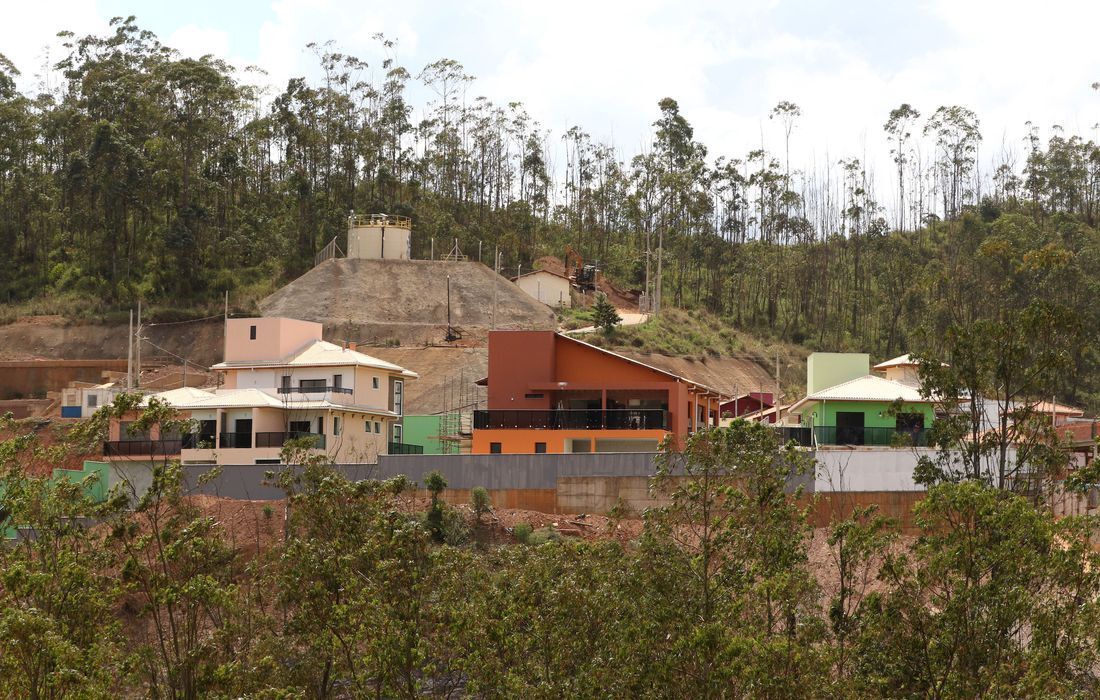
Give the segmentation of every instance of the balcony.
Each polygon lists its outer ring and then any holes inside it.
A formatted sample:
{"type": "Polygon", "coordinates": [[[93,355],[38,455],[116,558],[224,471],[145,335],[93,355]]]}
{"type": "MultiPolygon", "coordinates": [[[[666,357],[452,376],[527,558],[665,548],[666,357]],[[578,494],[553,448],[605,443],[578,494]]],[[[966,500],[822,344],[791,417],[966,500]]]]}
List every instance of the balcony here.
{"type": "Polygon", "coordinates": [[[860,427],[816,426],[812,428],[795,426],[778,426],[777,429],[783,442],[793,441],[798,445],[805,447],[822,445],[900,447],[927,446],[927,431],[923,429],[910,430],[887,427],[860,427]]]}
{"type": "Polygon", "coordinates": [[[287,441],[305,438],[313,438],[313,449],[324,449],[326,446],[326,435],[311,432],[289,431],[287,432],[257,432],[255,442],[257,448],[282,448],[287,441]]]}
{"type": "Polygon", "coordinates": [[[226,433],[224,432],[219,434],[219,448],[252,448],[252,434],[243,432],[234,432],[226,433]]]}
{"type": "Polygon", "coordinates": [[[277,387],[277,394],[318,394],[323,393],[342,394],[353,395],[353,389],[349,387],[325,386],[310,386],[300,387],[277,387]]]}
{"type": "Polygon", "coordinates": [[[535,429],[558,430],[568,429],[593,430],[605,429],[614,430],[670,430],[671,421],[668,411],[657,409],[611,409],[607,410],[591,409],[563,409],[559,410],[483,410],[474,412],[474,429],[535,429]]]}
{"type": "Polygon", "coordinates": [[[161,440],[134,440],[112,441],[105,442],[103,446],[103,455],[110,457],[151,456],[161,456],[180,455],[183,441],[179,437],[161,440]]]}
{"type": "Polygon", "coordinates": [[[393,455],[424,454],[424,448],[420,445],[402,443],[388,442],[388,454],[393,455]]]}

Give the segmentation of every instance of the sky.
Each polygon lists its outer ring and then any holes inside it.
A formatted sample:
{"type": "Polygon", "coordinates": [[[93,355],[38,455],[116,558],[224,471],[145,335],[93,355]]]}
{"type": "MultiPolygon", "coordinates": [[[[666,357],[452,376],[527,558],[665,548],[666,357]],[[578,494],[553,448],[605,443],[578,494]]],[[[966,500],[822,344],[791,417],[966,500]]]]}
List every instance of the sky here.
{"type": "Polygon", "coordinates": [[[975,110],[981,121],[986,159],[1003,149],[1020,153],[1029,120],[1047,134],[1052,124],[1096,138],[1094,126],[1100,119],[1100,93],[1089,86],[1100,79],[1100,52],[1096,47],[1100,2],[1056,0],[1042,2],[945,0],[752,1],[562,0],[553,3],[492,0],[386,0],[235,0],[143,3],[119,0],[0,0],[5,20],[0,26],[0,50],[24,72],[24,86],[35,85],[47,58],[60,56],[56,32],[105,32],[112,15],[136,15],[138,23],[186,55],[214,54],[237,65],[262,67],[275,95],[292,76],[317,76],[316,59],[304,45],[332,40],[336,48],[379,67],[385,52],[371,36],[379,32],[396,41],[396,59],[413,73],[440,57],[456,59],[477,79],[469,90],[502,105],[517,100],[556,138],[576,124],[601,141],[613,142],[627,159],[650,142],[659,99],[673,96],[712,156],[738,157],[761,145],[777,153],[784,147],[781,127],[766,116],[780,100],[794,101],[803,111],[791,140],[791,163],[802,165],[853,156],[885,164],[888,157],[882,126],[891,110],[905,101],[928,116],[940,105],[960,104],[975,110]]]}

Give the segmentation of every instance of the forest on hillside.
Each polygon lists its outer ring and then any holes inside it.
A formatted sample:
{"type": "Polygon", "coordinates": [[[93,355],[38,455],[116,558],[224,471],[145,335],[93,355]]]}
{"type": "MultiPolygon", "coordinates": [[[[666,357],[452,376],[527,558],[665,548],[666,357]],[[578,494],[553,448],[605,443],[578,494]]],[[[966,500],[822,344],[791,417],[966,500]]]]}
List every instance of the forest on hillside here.
{"type": "MultiPolygon", "coordinates": [[[[809,168],[790,163],[790,142],[803,115],[796,102],[782,101],[767,115],[785,136],[777,148],[725,155],[708,151],[673,98],[655,99],[652,143],[633,155],[593,138],[579,125],[557,135],[542,126],[518,103],[498,104],[478,95],[476,82],[455,59],[406,68],[391,58],[373,66],[328,44],[310,44],[320,67],[320,80],[292,79],[278,95],[262,95],[255,72],[236,70],[218,57],[186,58],[130,19],[116,18],[108,36],[66,36],[67,54],[55,65],[63,80],[29,94],[16,88],[19,68],[0,56],[0,270],[0,296],[12,309],[80,313],[129,308],[139,297],[160,313],[193,314],[219,302],[224,290],[245,301],[308,269],[321,246],[344,235],[348,212],[388,212],[414,217],[416,255],[426,258],[432,237],[442,249],[455,237],[466,252],[497,250],[506,270],[573,247],[622,285],[647,290],[665,305],[701,309],[740,329],[821,349],[868,351],[882,358],[917,348],[950,354],[942,342],[951,327],[984,321],[1008,324],[1026,310],[1072,320],[1071,370],[1052,391],[1076,401],[1100,397],[1100,378],[1091,349],[1100,330],[1097,263],[1100,258],[1100,149],[1094,141],[1050,124],[1047,138],[1021,114],[1021,157],[1012,149],[984,154],[979,116],[963,105],[901,105],[884,116],[880,138],[889,145],[896,171],[878,179],[852,155],[809,168]],[[408,96],[416,83],[432,97],[419,107],[408,96]]],[[[384,51],[395,45],[378,35],[384,51]]]]}

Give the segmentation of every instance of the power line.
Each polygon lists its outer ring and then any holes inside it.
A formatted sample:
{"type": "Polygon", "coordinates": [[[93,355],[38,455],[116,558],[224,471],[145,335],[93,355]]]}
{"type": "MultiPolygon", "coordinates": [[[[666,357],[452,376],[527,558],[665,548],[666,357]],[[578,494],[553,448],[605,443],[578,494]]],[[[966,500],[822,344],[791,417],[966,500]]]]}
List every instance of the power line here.
{"type": "Polygon", "coordinates": [[[206,321],[218,318],[222,318],[223,314],[218,314],[195,319],[172,322],[149,323],[143,324],[144,327],[167,326],[191,323],[206,321]]]}
{"type": "Polygon", "coordinates": [[[203,369],[208,371],[212,371],[211,367],[206,366],[196,363],[174,353],[154,343],[147,338],[139,336],[138,340],[148,343],[151,346],[181,361],[194,367],[203,369]]]}

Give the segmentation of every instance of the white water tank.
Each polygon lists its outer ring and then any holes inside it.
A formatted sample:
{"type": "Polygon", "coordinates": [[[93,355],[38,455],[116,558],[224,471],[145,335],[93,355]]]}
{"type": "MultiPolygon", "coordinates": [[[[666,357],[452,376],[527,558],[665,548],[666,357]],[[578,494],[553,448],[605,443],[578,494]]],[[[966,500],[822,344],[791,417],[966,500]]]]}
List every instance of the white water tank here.
{"type": "Polygon", "coordinates": [[[411,258],[411,218],[384,214],[360,215],[352,214],[348,220],[347,258],[407,260],[411,258]]]}

